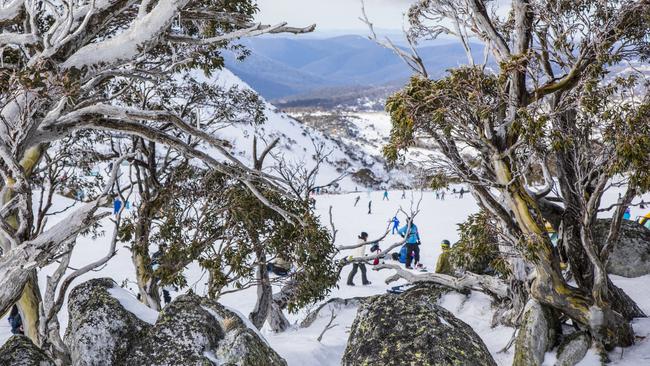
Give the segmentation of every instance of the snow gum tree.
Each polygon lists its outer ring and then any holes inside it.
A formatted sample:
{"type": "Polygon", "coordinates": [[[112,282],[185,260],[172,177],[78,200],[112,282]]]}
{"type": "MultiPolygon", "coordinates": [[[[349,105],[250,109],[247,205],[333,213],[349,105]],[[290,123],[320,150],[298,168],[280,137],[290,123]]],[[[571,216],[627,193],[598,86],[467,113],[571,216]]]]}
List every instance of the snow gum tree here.
{"type": "Polygon", "coordinates": [[[622,74],[616,72],[647,60],[650,55],[650,0],[593,1],[550,1],[512,0],[506,17],[498,16],[488,0],[420,0],[410,8],[409,17],[411,23],[410,40],[435,38],[442,34],[457,36],[467,51],[469,65],[450,70],[446,76],[437,80],[430,79],[416,54],[408,56],[418,73],[403,90],[388,99],[387,108],[393,122],[390,143],[384,151],[394,161],[421,136],[433,140],[445,158],[435,164],[438,175],[459,180],[468,185],[480,206],[498,222],[500,235],[514,250],[510,263],[511,283],[526,290],[510,293],[529,297],[564,315],[590,333],[596,345],[604,349],[631,345],[635,339],[629,320],[644,314],[625,293],[611,282],[605,270],[609,253],[617,243],[623,214],[635,195],[648,191],[650,100],[645,94],[646,86],[634,71],[622,74]],[[595,245],[592,230],[598,211],[615,210],[609,234],[603,247],[595,245]],[[560,249],[565,251],[576,285],[570,285],[561,270],[558,252],[549,239],[546,221],[560,233],[560,249]],[[600,207],[604,193],[614,187],[624,187],[625,191],[618,203],[610,207],[600,207]],[[481,62],[474,61],[471,41],[482,41],[487,58],[481,62]],[[534,176],[543,176],[542,183],[532,188],[534,176]]]}
{"type": "MultiPolygon", "coordinates": [[[[45,230],[34,230],[35,220],[32,208],[32,195],[39,182],[33,173],[37,166],[60,141],[82,132],[122,134],[173,148],[185,156],[200,160],[206,166],[240,182],[262,201],[270,204],[252,183],[264,183],[268,189],[285,192],[282,181],[247,167],[229,154],[225,144],[179,111],[149,104],[131,105],[124,101],[123,95],[133,91],[133,86],[144,81],[161,85],[175,82],[169,75],[196,69],[208,74],[222,64],[218,51],[235,38],[278,32],[306,33],[314,28],[292,28],[282,24],[267,26],[250,22],[257,7],[249,0],[223,1],[219,0],[97,1],[34,1],[14,0],[0,4],[0,172],[2,178],[2,192],[0,206],[0,232],[3,255],[0,259],[0,309],[3,314],[15,303],[19,303],[27,334],[38,344],[45,342],[46,333],[38,333],[40,295],[35,272],[71,250],[70,246],[78,235],[109,214],[102,209],[112,201],[111,187],[117,178],[115,173],[98,194],[70,213],[68,218],[45,230]],[[209,154],[186,140],[188,136],[199,140],[214,153],[209,154]]],[[[285,219],[299,224],[300,219],[274,206],[285,219]]],[[[126,152],[122,159],[131,159],[132,153],[126,152]]]]}

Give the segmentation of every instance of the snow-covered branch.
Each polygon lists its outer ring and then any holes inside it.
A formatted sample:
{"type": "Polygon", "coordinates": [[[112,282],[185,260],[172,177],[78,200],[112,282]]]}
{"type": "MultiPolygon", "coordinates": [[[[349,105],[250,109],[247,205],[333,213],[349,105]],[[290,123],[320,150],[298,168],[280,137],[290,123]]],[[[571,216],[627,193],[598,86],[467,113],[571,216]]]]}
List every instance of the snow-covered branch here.
{"type": "Polygon", "coordinates": [[[461,277],[457,277],[436,273],[431,273],[415,274],[402,268],[401,266],[390,264],[380,264],[373,267],[373,270],[378,270],[387,269],[394,270],[396,273],[386,279],[386,283],[388,284],[401,278],[406,280],[410,283],[418,283],[425,282],[438,284],[460,292],[466,292],[471,290],[483,292],[490,294],[502,299],[508,298],[508,287],[506,283],[496,277],[479,275],[469,272],[464,273],[461,277]]]}

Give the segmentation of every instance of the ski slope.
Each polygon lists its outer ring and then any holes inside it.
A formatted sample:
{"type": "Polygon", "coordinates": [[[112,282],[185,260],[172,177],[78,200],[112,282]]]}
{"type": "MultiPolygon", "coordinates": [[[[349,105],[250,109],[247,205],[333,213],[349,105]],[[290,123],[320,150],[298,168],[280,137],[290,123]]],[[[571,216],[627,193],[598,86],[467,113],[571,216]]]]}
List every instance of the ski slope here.
{"type": "MultiPolygon", "coordinates": [[[[430,268],[434,267],[436,259],[440,252],[440,240],[447,239],[453,243],[458,238],[457,225],[478,208],[470,194],[459,200],[449,192],[444,201],[436,200],[433,192],[406,191],[407,199],[400,199],[402,191],[389,191],[389,201],[382,201],[382,191],[374,191],[332,195],[316,196],[316,208],[324,223],[329,221],[328,210],[332,205],[333,219],[338,232],[336,245],[353,244],[361,231],[368,231],[371,239],[379,237],[383,234],[391,217],[401,208],[409,212],[412,204],[420,203],[420,211],[414,220],[419,228],[422,241],[422,262],[430,268]],[[369,200],[372,200],[373,212],[369,216],[367,212],[369,200]],[[361,196],[359,204],[354,208],[355,196],[361,196]]],[[[275,334],[265,326],[261,332],[272,346],[291,366],[314,365],[332,366],[339,365],[346,345],[350,327],[356,315],[356,308],[340,310],[333,323],[338,325],[325,333],[321,343],[316,340],[329,320],[329,312],[323,311],[319,319],[309,328],[302,329],[297,326],[282,334],[275,334]]],[[[474,328],[484,341],[499,365],[511,365],[513,348],[507,352],[499,353],[512,337],[513,329],[501,326],[490,328],[492,312],[489,296],[475,292],[468,297],[455,293],[447,294],[439,303],[474,328]]],[[[75,285],[91,278],[110,277],[132,294],[136,291],[129,249],[124,246],[120,246],[115,257],[99,271],[89,273],[76,280],[75,285]]],[[[611,355],[614,365],[630,366],[648,364],[650,357],[650,320],[638,319],[632,323],[639,338],[636,345],[624,350],[614,350],[611,355]]],[[[346,298],[384,294],[388,286],[383,282],[392,271],[367,271],[372,285],[361,287],[359,274],[356,280],[357,286],[351,287],[345,285],[350,268],[345,267],[337,288],[333,289],[329,297],[346,298]]],[[[109,221],[103,220],[104,235],[94,240],[89,237],[81,237],[72,255],[71,266],[78,267],[104,255],[113,229],[109,221]]],[[[612,276],[614,282],[628,292],[646,312],[650,314],[650,275],[632,279],[612,276]]],[[[256,290],[252,288],[244,291],[223,296],[220,300],[223,304],[247,314],[254,308],[256,290]]],[[[207,276],[194,264],[186,269],[187,280],[194,292],[204,293],[207,276]]],[[[155,314],[151,314],[144,309],[137,310],[133,300],[129,301],[128,294],[122,292],[115,295],[132,310],[155,320],[155,314]]],[[[8,322],[4,318],[0,323],[0,344],[10,336],[8,322]]],[[[54,271],[54,266],[49,266],[40,273],[39,280],[44,290],[46,276],[54,271]]],[[[297,324],[303,319],[308,309],[296,314],[290,314],[288,318],[297,324]]],[[[63,332],[69,318],[65,307],[59,315],[63,332]]],[[[587,366],[599,364],[591,353],[580,365],[587,366]]],[[[384,248],[399,240],[397,236],[389,236],[380,245],[384,248]]],[[[56,209],[70,203],[67,199],[58,197],[55,202],[56,209]]],[[[617,192],[610,192],[603,205],[616,200],[617,192]]],[[[632,208],[632,218],[645,213],[637,208],[632,208]]],[[[66,218],[64,214],[52,218],[49,225],[66,218]]],[[[552,365],[553,355],[549,353],[545,364],[552,365]]],[[[350,255],[343,250],[341,256],[350,255]]],[[[398,217],[404,222],[404,214],[398,217]]]]}

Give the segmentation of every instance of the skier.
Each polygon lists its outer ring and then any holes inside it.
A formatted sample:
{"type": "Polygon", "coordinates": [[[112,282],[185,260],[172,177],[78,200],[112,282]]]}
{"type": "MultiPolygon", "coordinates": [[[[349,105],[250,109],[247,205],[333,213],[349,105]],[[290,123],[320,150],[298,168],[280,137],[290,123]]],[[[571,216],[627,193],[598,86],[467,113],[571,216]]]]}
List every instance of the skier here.
{"type": "MultiPolygon", "coordinates": [[[[159,268],[161,264],[161,260],[167,247],[166,244],[160,244],[157,251],[151,256],[151,268],[154,272],[159,268]]],[[[162,292],[163,298],[165,305],[169,304],[171,301],[171,296],[169,290],[172,288],[167,286],[162,286],[162,292]]],[[[153,279],[156,281],[159,279],[153,279]]]]}
{"type": "Polygon", "coordinates": [[[113,205],[113,211],[114,215],[116,215],[120,212],[122,204],[122,201],[119,199],[115,199],[113,205]]]}
{"type": "MultiPolygon", "coordinates": [[[[366,273],[366,268],[364,263],[359,263],[355,262],[351,271],[348,277],[347,284],[349,286],[353,286],[355,285],[353,281],[356,274],[359,269],[361,270],[362,284],[365,285],[369,285],[372,283],[367,280],[366,273]]],[[[365,245],[362,245],[356,248],[354,253],[356,257],[360,258],[365,256],[365,245]]],[[[365,232],[361,232],[358,238],[358,244],[362,244],[366,243],[369,235],[365,232]]]]}
{"type": "Polygon", "coordinates": [[[369,216],[371,214],[372,206],[372,201],[369,201],[368,206],[368,212],[369,216]]]}
{"type": "Polygon", "coordinates": [[[631,211],[629,207],[627,207],[624,213],[623,219],[626,220],[630,220],[631,218],[631,211]]]}
{"type": "Polygon", "coordinates": [[[399,224],[400,222],[396,215],[388,222],[392,222],[393,224],[392,230],[391,234],[394,235],[396,231],[397,233],[399,230],[399,224]]]}
{"type": "Polygon", "coordinates": [[[388,192],[386,189],[383,194],[383,199],[381,200],[389,200],[388,196],[388,192]]]}
{"type": "Polygon", "coordinates": [[[411,266],[412,261],[414,260],[414,264],[417,266],[420,260],[420,251],[419,246],[421,243],[417,227],[414,222],[410,222],[410,227],[407,219],[407,224],[400,229],[399,233],[401,237],[406,238],[406,251],[407,249],[406,268],[409,269],[414,269],[411,266]],[[406,236],[408,232],[408,238],[406,236]]]}
{"type": "Polygon", "coordinates": [[[443,200],[445,199],[445,191],[441,191],[440,195],[440,199],[443,200]]]}
{"type": "Polygon", "coordinates": [[[14,335],[23,335],[24,333],[21,315],[20,314],[17,305],[13,305],[12,309],[8,318],[8,322],[10,323],[11,327],[11,333],[14,335]]]}
{"type": "Polygon", "coordinates": [[[465,192],[464,189],[465,188],[461,188],[460,192],[459,193],[459,198],[462,199],[465,192]]]}
{"type": "Polygon", "coordinates": [[[404,189],[401,196],[401,199],[405,199],[406,198],[406,194],[404,189]]]}
{"type": "Polygon", "coordinates": [[[449,258],[450,252],[449,253],[450,245],[450,241],[445,239],[441,242],[442,252],[439,257],[436,266],[435,272],[438,273],[450,275],[453,275],[453,269],[450,262],[449,258]]]}
{"type": "Polygon", "coordinates": [[[360,196],[359,195],[355,198],[354,207],[356,207],[360,200],[360,196]]]}

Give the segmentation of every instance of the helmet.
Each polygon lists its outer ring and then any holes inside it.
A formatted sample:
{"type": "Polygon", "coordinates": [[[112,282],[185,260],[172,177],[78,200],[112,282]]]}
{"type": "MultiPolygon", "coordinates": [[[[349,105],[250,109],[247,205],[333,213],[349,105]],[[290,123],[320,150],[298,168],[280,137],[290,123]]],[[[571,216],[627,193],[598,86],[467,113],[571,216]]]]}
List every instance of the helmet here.
{"type": "Polygon", "coordinates": [[[450,244],[449,240],[446,240],[446,239],[442,241],[441,244],[442,247],[449,247],[450,245],[450,244]]]}

